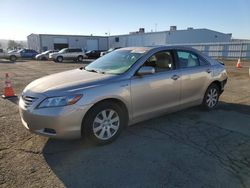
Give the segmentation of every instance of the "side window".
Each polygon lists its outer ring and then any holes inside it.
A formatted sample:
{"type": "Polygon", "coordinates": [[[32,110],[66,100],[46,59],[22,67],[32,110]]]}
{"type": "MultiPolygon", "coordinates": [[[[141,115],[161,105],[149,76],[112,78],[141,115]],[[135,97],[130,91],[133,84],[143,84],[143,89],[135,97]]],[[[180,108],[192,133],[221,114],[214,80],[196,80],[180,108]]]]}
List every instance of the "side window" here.
{"type": "Polygon", "coordinates": [[[74,50],[73,49],[69,49],[65,52],[70,53],[74,52],[74,50]]]}
{"type": "Polygon", "coordinates": [[[172,55],[170,51],[161,51],[163,52],[158,52],[156,53],[147,60],[144,64],[144,66],[151,66],[155,68],[156,73],[159,72],[167,71],[175,69],[174,68],[174,64],[172,55]]]}
{"type": "Polygon", "coordinates": [[[199,60],[197,56],[198,55],[193,54],[192,52],[182,51],[177,51],[178,63],[179,61],[180,68],[184,68],[193,67],[199,66],[199,60]]]}
{"type": "Polygon", "coordinates": [[[199,60],[201,66],[209,65],[209,64],[205,59],[200,57],[199,60]]]}

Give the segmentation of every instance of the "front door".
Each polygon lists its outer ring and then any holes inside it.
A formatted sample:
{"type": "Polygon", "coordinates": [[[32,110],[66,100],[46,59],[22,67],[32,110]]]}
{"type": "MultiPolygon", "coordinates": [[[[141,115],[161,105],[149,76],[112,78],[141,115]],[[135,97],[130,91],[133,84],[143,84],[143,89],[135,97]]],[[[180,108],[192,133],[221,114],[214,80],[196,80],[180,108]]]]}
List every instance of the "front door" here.
{"type": "Polygon", "coordinates": [[[133,113],[133,118],[135,121],[141,119],[149,118],[160,114],[165,112],[169,110],[177,109],[180,102],[180,79],[179,70],[176,70],[173,56],[171,51],[162,51],[156,53],[152,56],[145,62],[143,66],[151,66],[155,68],[156,72],[153,74],[148,75],[140,76],[135,75],[131,80],[131,93],[133,113]]]}

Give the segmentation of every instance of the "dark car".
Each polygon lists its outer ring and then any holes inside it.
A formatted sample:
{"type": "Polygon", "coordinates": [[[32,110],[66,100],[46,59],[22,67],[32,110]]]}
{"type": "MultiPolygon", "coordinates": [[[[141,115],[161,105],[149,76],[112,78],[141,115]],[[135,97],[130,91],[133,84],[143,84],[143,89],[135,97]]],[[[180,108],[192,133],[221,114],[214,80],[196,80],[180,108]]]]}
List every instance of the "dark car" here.
{"type": "Polygon", "coordinates": [[[122,47],[117,47],[113,48],[110,48],[109,50],[101,52],[100,55],[101,56],[103,56],[111,52],[121,48],[122,47]]]}
{"type": "Polygon", "coordinates": [[[17,52],[20,53],[21,58],[23,58],[34,59],[35,57],[38,53],[37,51],[30,49],[22,49],[17,52]]]}
{"type": "Polygon", "coordinates": [[[98,50],[89,50],[91,51],[87,51],[86,54],[88,58],[93,58],[94,59],[99,58],[102,51],[98,50]]]}

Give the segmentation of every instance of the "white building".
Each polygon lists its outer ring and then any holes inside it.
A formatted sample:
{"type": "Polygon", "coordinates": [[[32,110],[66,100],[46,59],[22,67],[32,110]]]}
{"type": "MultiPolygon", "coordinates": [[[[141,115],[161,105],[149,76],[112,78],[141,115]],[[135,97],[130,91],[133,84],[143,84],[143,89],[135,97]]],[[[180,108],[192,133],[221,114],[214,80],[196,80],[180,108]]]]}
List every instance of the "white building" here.
{"type": "Polygon", "coordinates": [[[168,31],[154,32],[145,33],[143,28],[142,28],[137,32],[130,33],[129,35],[124,35],[110,36],[109,39],[109,47],[118,47],[139,46],[150,46],[159,45],[174,44],[203,43],[226,42],[230,42],[232,37],[232,34],[227,34],[207,29],[197,29],[189,28],[186,30],[178,30],[177,31],[176,26],[171,26],[170,30],[168,31]]]}
{"type": "Polygon", "coordinates": [[[230,42],[233,34],[227,34],[207,29],[197,29],[189,28],[186,30],[177,30],[177,26],[171,26],[169,31],[153,32],[145,33],[144,28],[140,28],[138,32],[131,32],[130,34],[122,35],[116,35],[107,37],[103,36],[90,36],[68,35],[60,35],[38,34],[32,34],[28,36],[28,47],[32,49],[36,50],[40,52],[49,49],[60,49],[68,47],[81,48],[88,50],[107,50],[108,48],[115,47],[143,46],[165,45],[170,44],[206,43],[223,42],[230,42]]]}
{"type": "Polygon", "coordinates": [[[107,37],[97,36],[92,36],[72,35],[63,35],[43,34],[31,34],[27,37],[28,47],[28,48],[33,49],[39,52],[50,50],[66,48],[81,48],[87,50],[104,50],[108,49],[108,39],[107,37]]]}

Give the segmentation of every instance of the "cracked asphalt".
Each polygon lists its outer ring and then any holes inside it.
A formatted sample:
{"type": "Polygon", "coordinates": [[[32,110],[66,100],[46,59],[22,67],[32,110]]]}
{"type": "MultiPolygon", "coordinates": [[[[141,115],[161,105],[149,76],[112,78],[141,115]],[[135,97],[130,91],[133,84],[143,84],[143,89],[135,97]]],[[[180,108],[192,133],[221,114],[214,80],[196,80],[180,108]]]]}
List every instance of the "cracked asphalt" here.
{"type": "MultiPolygon", "coordinates": [[[[4,100],[0,97],[0,187],[68,187],[72,188],[79,187],[181,187],[189,188],[204,187],[246,188],[250,187],[250,78],[248,68],[234,69],[236,61],[224,61],[230,78],[216,110],[208,112],[197,107],[170,114],[137,124],[127,128],[114,143],[103,146],[95,146],[85,139],[67,141],[50,139],[32,134],[25,130],[20,121],[16,100],[4,100]]],[[[27,61],[12,63],[0,60],[0,83],[4,82],[4,73],[9,72],[16,93],[20,94],[23,88],[31,81],[45,75],[82,66],[76,63],[62,63],[27,61]]],[[[250,66],[250,62],[243,62],[243,66],[250,66]]],[[[3,84],[0,84],[0,91],[3,91],[3,84]]]]}

